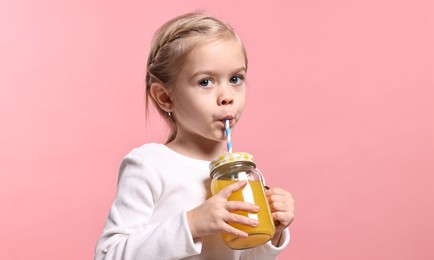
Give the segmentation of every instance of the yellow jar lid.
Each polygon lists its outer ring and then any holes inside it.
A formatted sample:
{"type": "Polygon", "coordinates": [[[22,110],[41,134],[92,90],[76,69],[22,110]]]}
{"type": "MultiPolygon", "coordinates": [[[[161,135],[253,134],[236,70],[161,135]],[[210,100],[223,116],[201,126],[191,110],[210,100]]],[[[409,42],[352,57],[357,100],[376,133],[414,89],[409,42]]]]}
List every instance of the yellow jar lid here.
{"type": "Polygon", "coordinates": [[[242,161],[246,162],[250,162],[254,164],[255,165],[254,159],[253,155],[250,154],[245,152],[236,152],[234,153],[227,153],[218,157],[218,158],[212,161],[209,166],[210,170],[210,172],[213,172],[217,167],[233,162],[242,162],[242,161]]]}

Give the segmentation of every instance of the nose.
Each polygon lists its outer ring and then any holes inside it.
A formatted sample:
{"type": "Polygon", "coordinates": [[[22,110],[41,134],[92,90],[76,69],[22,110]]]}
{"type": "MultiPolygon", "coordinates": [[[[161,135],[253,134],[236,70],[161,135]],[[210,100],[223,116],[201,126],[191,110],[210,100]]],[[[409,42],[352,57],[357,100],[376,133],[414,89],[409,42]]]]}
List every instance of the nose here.
{"type": "Polygon", "coordinates": [[[233,91],[230,85],[225,85],[221,87],[221,90],[219,94],[217,102],[218,102],[218,105],[229,105],[233,104],[234,100],[234,96],[232,91],[233,91]]]}

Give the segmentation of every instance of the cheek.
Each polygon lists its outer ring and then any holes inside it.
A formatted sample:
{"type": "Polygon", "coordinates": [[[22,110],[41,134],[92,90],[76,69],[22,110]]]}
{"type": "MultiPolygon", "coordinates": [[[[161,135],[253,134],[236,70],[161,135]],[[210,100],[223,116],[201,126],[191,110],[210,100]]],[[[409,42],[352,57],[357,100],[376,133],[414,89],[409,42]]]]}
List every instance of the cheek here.
{"type": "Polygon", "coordinates": [[[183,97],[186,99],[182,99],[184,100],[179,99],[176,101],[174,103],[175,110],[177,113],[189,118],[192,117],[198,117],[207,106],[206,103],[200,101],[202,100],[195,99],[191,99],[190,97],[183,97]]]}
{"type": "Polygon", "coordinates": [[[246,92],[244,91],[242,91],[238,93],[238,98],[237,98],[240,111],[242,111],[244,107],[246,100],[246,92]]]}
{"type": "Polygon", "coordinates": [[[178,92],[173,95],[172,103],[173,102],[174,109],[177,110],[188,110],[190,106],[188,105],[191,103],[189,95],[184,94],[186,93],[180,92],[178,92]]]}

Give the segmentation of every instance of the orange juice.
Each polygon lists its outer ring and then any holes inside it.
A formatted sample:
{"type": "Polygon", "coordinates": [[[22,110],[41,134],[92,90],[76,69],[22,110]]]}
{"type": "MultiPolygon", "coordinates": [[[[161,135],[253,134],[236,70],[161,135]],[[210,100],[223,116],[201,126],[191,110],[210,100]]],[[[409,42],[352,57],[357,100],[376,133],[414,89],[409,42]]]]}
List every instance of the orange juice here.
{"type": "MultiPolygon", "coordinates": [[[[243,188],[233,193],[228,199],[230,201],[243,201],[257,205],[261,208],[258,213],[253,213],[241,211],[235,212],[234,213],[258,220],[259,224],[255,227],[246,226],[234,223],[228,223],[233,227],[246,232],[250,235],[246,238],[240,238],[226,233],[222,233],[222,240],[233,249],[242,249],[255,247],[263,244],[270,240],[273,236],[275,231],[275,227],[271,215],[270,210],[264,190],[263,186],[260,180],[249,180],[247,185],[243,188]]],[[[225,187],[237,181],[238,180],[222,180],[214,179],[211,184],[211,190],[213,194],[215,194],[225,187]]]]}

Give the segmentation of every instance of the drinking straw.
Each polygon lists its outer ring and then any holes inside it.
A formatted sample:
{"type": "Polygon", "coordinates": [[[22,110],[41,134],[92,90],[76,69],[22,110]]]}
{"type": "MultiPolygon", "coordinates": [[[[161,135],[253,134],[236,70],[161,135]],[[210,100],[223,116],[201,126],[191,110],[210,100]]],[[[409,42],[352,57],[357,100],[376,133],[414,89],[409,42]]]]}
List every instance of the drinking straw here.
{"type": "Polygon", "coordinates": [[[227,141],[227,148],[229,153],[232,153],[232,144],[230,128],[230,123],[229,119],[225,119],[225,129],[227,141]]]}

